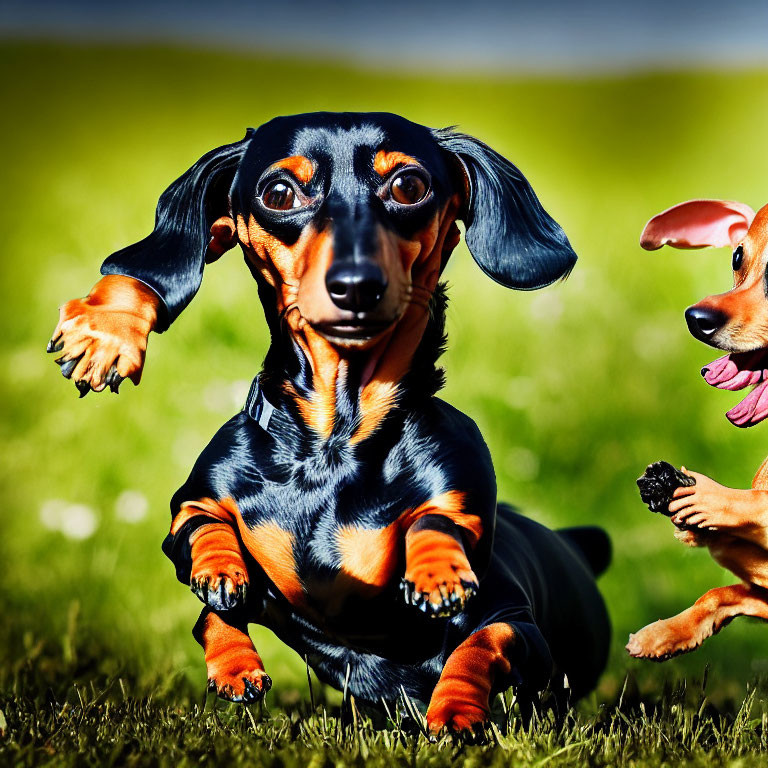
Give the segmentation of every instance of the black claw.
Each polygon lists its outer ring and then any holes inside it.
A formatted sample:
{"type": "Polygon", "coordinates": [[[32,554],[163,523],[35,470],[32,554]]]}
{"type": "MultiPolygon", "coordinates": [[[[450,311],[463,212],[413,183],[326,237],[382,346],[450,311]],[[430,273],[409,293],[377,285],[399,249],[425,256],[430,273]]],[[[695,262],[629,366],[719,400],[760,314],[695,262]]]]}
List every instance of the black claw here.
{"type": "MultiPolygon", "coordinates": [[[[50,339],[45,350],[49,353],[53,353],[58,352],[62,350],[64,346],[64,341],[62,340],[57,343],[55,339],[50,339]]],[[[59,339],[62,337],[58,337],[59,339]]]]}
{"type": "Polygon", "coordinates": [[[75,382],[76,387],[80,393],[79,397],[82,398],[86,396],[91,389],[90,384],[84,380],[80,380],[75,382]]]}
{"type": "Polygon", "coordinates": [[[113,393],[119,394],[119,387],[124,379],[117,372],[116,366],[113,364],[110,368],[105,378],[105,383],[113,393]]]}
{"type": "Polygon", "coordinates": [[[244,686],[244,693],[243,697],[244,701],[251,703],[256,702],[262,697],[262,692],[256,687],[252,681],[246,678],[243,678],[244,686]]]}
{"type": "Polygon", "coordinates": [[[57,360],[57,364],[59,364],[61,368],[61,372],[64,377],[68,379],[70,378],[81,356],[76,357],[78,358],[57,360]]]}
{"type": "Polygon", "coordinates": [[[197,583],[197,588],[196,593],[203,603],[208,603],[208,586],[207,582],[203,581],[197,583]]]}

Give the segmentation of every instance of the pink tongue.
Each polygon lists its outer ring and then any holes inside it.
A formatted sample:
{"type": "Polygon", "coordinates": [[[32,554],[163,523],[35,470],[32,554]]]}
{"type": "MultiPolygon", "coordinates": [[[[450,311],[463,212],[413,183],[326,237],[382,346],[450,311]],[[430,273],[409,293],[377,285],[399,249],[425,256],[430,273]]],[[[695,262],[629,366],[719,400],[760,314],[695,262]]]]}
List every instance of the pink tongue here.
{"type": "Polygon", "coordinates": [[[728,354],[702,368],[702,373],[707,383],[718,388],[735,391],[760,382],[763,377],[764,372],[762,368],[758,370],[740,369],[728,354]]]}
{"type": "Polygon", "coordinates": [[[768,379],[756,388],[734,408],[728,411],[726,415],[730,422],[739,427],[747,427],[752,426],[765,419],[768,415],[768,379]]]}
{"type": "Polygon", "coordinates": [[[753,426],[768,417],[768,371],[765,367],[765,350],[760,350],[751,354],[740,354],[736,356],[738,363],[728,354],[703,367],[701,372],[707,383],[721,389],[735,391],[754,385],[759,385],[725,416],[735,425],[741,427],[753,426]]]}

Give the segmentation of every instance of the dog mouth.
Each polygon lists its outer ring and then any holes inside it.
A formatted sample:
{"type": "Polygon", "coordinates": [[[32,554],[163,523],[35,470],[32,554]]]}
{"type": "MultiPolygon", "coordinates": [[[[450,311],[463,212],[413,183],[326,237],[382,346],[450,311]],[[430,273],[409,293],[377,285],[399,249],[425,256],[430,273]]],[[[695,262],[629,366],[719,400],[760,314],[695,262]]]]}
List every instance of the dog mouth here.
{"type": "Polygon", "coordinates": [[[343,321],[314,323],[313,328],[329,341],[344,345],[365,343],[377,338],[394,324],[395,320],[376,320],[355,319],[343,321]]]}
{"type": "Polygon", "coordinates": [[[723,390],[737,391],[752,386],[751,392],[733,408],[726,413],[728,420],[736,426],[744,428],[756,425],[768,416],[768,350],[763,349],[751,352],[730,353],[714,361],[701,369],[701,374],[709,385],[723,390]]]}

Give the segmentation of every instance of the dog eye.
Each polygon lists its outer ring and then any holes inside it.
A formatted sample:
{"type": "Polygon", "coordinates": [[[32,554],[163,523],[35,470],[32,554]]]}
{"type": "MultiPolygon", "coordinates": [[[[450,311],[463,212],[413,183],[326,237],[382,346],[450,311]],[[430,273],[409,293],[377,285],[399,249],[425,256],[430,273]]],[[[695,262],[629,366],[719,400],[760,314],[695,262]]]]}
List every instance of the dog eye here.
{"type": "Polygon", "coordinates": [[[294,190],[289,184],[279,180],[273,182],[268,185],[262,194],[261,198],[263,203],[267,208],[275,210],[287,210],[298,207],[299,203],[294,190]]]}
{"type": "Polygon", "coordinates": [[[422,175],[413,171],[406,171],[396,176],[392,181],[390,185],[391,198],[401,205],[413,205],[419,202],[425,198],[428,191],[428,185],[422,175]]]}
{"type": "Polygon", "coordinates": [[[741,244],[734,250],[732,260],[732,265],[733,271],[738,271],[741,267],[743,259],[743,248],[741,244]]]}

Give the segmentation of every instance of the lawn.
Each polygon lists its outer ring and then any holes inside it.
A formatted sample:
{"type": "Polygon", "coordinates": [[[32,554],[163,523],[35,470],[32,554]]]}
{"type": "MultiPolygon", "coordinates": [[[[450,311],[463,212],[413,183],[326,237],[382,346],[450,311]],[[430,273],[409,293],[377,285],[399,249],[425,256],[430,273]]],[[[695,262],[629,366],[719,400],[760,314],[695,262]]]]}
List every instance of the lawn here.
{"type": "Polygon", "coordinates": [[[169,524],[168,501],[217,427],[239,408],[266,349],[267,338],[254,284],[235,251],[208,268],[201,293],[169,332],[152,338],[142,385],[80,400],[44,352],[60,303],[89,291],[104,256],[150,231],[155,203],[163,188],[209,148],[241,138],[245,128],[280,114],[317,110],[389,110],[432,126],[454,125],[485,140],[520,166],[581,257],[569,281],[533,294],[510,293],[483,277],[462,245],[446,271],[451,293],[445,398],[477,420],[494,456],[501,497],[550,526],[597,523],[614,538],[614,563],[601,582],[614,625],[613,655],[599,688],[564,727],[540,722],[524,733],[513,718],[513,735],[463,756],[523,764],[577,759],[615,765],[647,753],[654,760],[701,760],[706,748],[721,760],[762,747],[763,679],[768,671],[765,626],[740,619],[697,653],[659,666],[627,659],[622,649],[629,631],[683,609],[708,588],[734,581],[702,551],[686,550],[673,540],[669,522],[642,507],[634,482],[648,462],[662,458],[712,475],[727,485],[746,488],[765,453],[765,427],[740,432],[723,417],[739,396],[712,390],[698,377],[699,366],[718,356],[688,336],[681,312],[690,302],[730,287],[728,251],[641,252],[637,238],[647,218],[678,200],[719,196],[761,206],[768,174],[768,72],[666,73],[582,79],[410,76],[296,59],[267,59],[146,47],[68,47],[5,44],[0,50],[5,108],[0,296],[3,317],[0,427],[4,619],[0,624],[0,751],[23,764],[73,759],[75,751],[90,749],[90,763],[102,765],[161,743],[168,761],[242,752],[244,761],[262,761],[270,743],[287,765],[304,761],[320,742],[330,749],[311,764],[383,760],[387,740],[399,744],[398,761],[442,765],[454,754],[449,743],[426,748],[394,727],[383,733],[344,729],[333,718],[341,698],[323,690],[331,720],[311,717],[304,663],[261,627],[253,633],[275,686],[267,701],[274,717],[260,725],[245,712],[198,711],[206,678],[201,652],[190,636],[199,603],[177,582],[159,547],[169,524]],[[707,705],[688,692],[685,705],[673,693],[683,680],[700,681],[708,670],[707,705]],[[100,728],[115,735],[111,746],[92,747],[100,728]],[[620,696],[629,673],[634,704],[620,696]],[[757,697],[742,708],[750,684],[757,697]]]}

